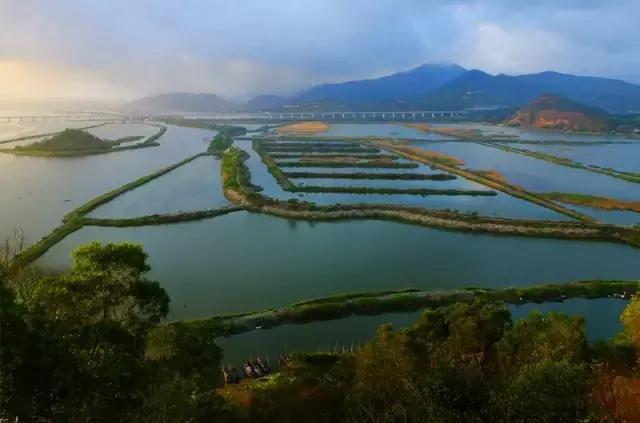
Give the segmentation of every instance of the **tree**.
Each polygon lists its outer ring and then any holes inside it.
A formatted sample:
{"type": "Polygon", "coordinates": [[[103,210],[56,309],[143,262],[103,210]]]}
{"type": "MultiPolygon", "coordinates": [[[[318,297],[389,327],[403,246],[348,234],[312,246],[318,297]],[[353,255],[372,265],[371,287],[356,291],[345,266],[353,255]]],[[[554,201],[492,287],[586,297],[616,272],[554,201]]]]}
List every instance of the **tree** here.
{"type": "Polygon", "coordinates": [[[621,316],[621,320],[623,324],[626,333],[632,342],[635,344],[636,348],[640,349],[640,294],[636,294],[631,300],[625,308],[621,316]]]}
{"type": "Polygon", "coordinates": [[[529,423],[550,423],[575,422],[586,416],[588,410],[590,387],[590,377],[587,367],[583,364],[572,363],[566,360],[556,361],[545,359],[524,365],[516,374],[501,385],[495,394],[498,411],[496,416],[498,421],[503,421],[529,423]]]}

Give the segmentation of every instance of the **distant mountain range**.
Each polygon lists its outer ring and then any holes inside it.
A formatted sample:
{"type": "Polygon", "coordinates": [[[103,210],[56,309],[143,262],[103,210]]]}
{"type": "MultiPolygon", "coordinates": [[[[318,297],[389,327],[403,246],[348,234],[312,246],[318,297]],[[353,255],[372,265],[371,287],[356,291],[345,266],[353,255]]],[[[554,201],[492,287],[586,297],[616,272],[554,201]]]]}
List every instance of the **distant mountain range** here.
{"type": "Polygon", "coordinates": [[[341,83],[317,85],[292,96],[260,95],[243,104],[235,104],[212,94],[171,93],[148,97],[131,102],[125,106],[127,110],[146,111],[205,112],[262,111],[379,110],[406,110],[415,109],[450,110],[493,108],[514,108],[531,101],[546,93],[554,93],[585,105],[611,111],[640,110],[640,86],[615,79],[570,75],[550,71],[539,73],[513,76],[505,75],[491,75],[479,70],[467,70],[455,64],[426,64],[410,70],[374,79],[348,81],[341,83]]]}

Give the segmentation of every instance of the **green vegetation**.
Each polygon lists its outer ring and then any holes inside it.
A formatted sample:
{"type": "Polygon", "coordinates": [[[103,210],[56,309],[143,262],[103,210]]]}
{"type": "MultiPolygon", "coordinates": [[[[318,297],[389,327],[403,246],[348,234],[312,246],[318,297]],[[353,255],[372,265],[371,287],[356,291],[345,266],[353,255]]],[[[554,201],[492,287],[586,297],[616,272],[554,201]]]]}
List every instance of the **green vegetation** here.
{"type": "Polygon", "coordinates": [[[403,163],[387,162],[367,161],[363,162],[347,163],[332,161],[323,162],[323,161],[306,162],[294,161],[279,161],[275,163],[280,167],[312,167],[335,168],[387,168],[406,169],[410,169],[419,167],[417,163],[403,163]]]}
{"type": "MultiPolygon", "coordinates": [[[[207,155],[206,153],[200,153],[175,164],[164,168],[95,198],[75,209],[63,217],[63,224],[55,229],[49,234],[25,250],[21,251],[15,262],[21,266],[25,266],[31,263],[43,255],[52,247],[70,234],[79,229],[90,220],[85,220],[84,216],[100,206],[127,192],[136,188],[173,170],[198,158],[207,155]]],[[[148,221],[153,220],[148,217],[142,217],[140,221],[148,221]]],[[[157,217],[158,220],[172,218],[161,217],[157,217]]],[[[118,223],[114,220],[114,227],[118,223]]]]}
{"type": "Polygon", "coordinates": [[[492,143],[478,142],[481,145],[498,149],[508,152],[517,154],[542,160],[562,166],[575,168],[609,176],[629,182],[640,183],[640,174],[638,173],[620,171],[612,168],[605,168],[593,165],[580,163],[564,157],[559,157],[551,154],[523,149],[505,145],[492,143]]]}
{"type": "Polygon", "coordinates": [[[606,197],[602,197],[576,193],[571,193],[554,192],[539,194],[549,199],[566,203],[580,205],[598,209],[631,211],[640,213],[640,202],[636,201],[632,201],[620,200],[606,197]]]}
{"type": "Polygon", "coordinates": [[[436,180],[440,181],[455,180],[457,177],[453,175],[444,173],[432,174],[400,173],[356,173],[324,172],[306,172],[284,172],[284,176],[288,178],[324,179],[328,178],[333,179],[382,180],[436,180]]]}
{"type": "MultiPolygon", "coordinates": [[[[627,336],[637,324],[626,324],[626,333],[613,341],[591,345],[586,340],[584,319],[555,313],[543,314],[535,312],[514,324],[508,310],[500,304],[471,301],[425,311],[410,328],[394,330],[390,325],[380,326],[376,338],[354,352],[294,354],[281,372],[266,379],[253,380],[237,385],[229,385],[220,391],[223,397],[239,408],[240,417],[252,422],[295,421],[322,422],[522,422],[635,421],[640,415],[637,400],[640,389],[637,361],[640,344],[627,336]]],[[[632,308],[634,316],[640,311],[632,308]]]]}
{"type": "Polygon", "coordinates": [[[306,154],[284,153],[270,153],[270,156],[275,159],[277,158],[282,159],[330,159],[339,158],[347,156],[352,157],[356,157],[359,159],[384,159],[393,160],[397,159],[397,156],[393,155],[361,153],[355,153],[334,153],[306,154]]]}
{"type": "Polygon", "coordinates": [[[245,209],[238,207],[222,207],[217,209],[201,210],[171,214],[157,214],[130,218],[114,219],[81,217],[78,222],[83,226],[127,227],[161,225],[207,219],[245,209]]]}
{"type": "Polygon", "coordinates": [[[170,172],[196,159],[208,155],[205,153],[198,153],[179,162],[161,169],[115,189],[111,191],[93,199],[77,208],[66,215],[63,220],[65,222],[71,222],[89,213],[98,207],[129,191],[134,189],[170,172]]]}
{"type": "MultiPolygon", "coordinates": [[[[32,419],[76,422],[155,421],[294,422],[428,421],[511,422],[637,421],[640,414],[636,397],[640,394],[640,296],[634,296],[622,314],[624,332],[609,342],[587,343],[583,318],[551,313],[545,315],[535,312],[514,324],[503,302],[558,301],[576,297],[593,298],[616,295],[628,297],[638,292],[638,281],[591,281],[517,288],[438,291],[405,290],[348,294],[300,302],[286,308],[162,324],[169,311],[170,298],[160,284],[145,277],[151,268],[141,246],[127,243],[102,245],[96,242],[79,247],[74,252],[71,270],[60,274],[13,264],[16,252],[8,243],[0,249],[0,309],[2,337],[0,344],[0,417],[11,421],[32,419]],[[300,323],[359,314],[426,309],[412,326],[394,331],[389,324],[381,326],[376,337],[362,347],[348,352],[293,354],[281,370],[266,377],[223,387],[220,366],[222,353],[215,343],[215,336],[251,330],[261,323],[267,328],[286,323],[300,323]]],[[[231,148],[224,156],[236,154],[231,148]]]]}
{"type": "Polygon", "coordinates": [[[489,190],[468,190],[446,189],[416,188],[393,188],[371,187],[345,186],[329,186],[295,185],[287,191],[295,192],[316,193],[335,193],[358,194],[372,194],[395,195],[411,195],[430,196],[434,195],[455,196],[497,196],[497,192],[489,190]]]}
{"type": "Polygon", "coordinates": [[[214,316],[209,318],[195,321],[198,325],[209,326],[213,337],[226,336],[253,330],[257,326],[272,328],[283,324],[302,323],[338,319],[354,315],[371,315],[395,312],[406,312],[419,310],[425,308],[441,307],[460,302],[473,302],[478,300],[514,304],[552,302],[561,302],[571,298],[604,298],[616,295],[628,296],[636,293],[640,288],[639,281],[616,281],[596,280],[575,282],[564,284],[549,284],[527,287],[492,289],[475,288],[429,291],[413,289],[406,289],[395,291],[369,292],[346,294],[299,302],[279,309],[270,309],[253,312],[214,316]]]}
{"type": "MultiPolygon", "coordinates": [[[[13,142],[31,139],[44,137],[56,135],[62,132],[62,131],[40,134],[24,136],[14,138],[0,141],[0,144],[10,143],[13,142]]],[[[83,130],[90,129],[106,125],[112,122],[106,122],[102,123],[93,125],[80,128],[76,128],[79,130],[83,130]]]]}
{"type": "Polygon", "coordinates": [[[160,128],[156,133],[140,143],[127,146],[119,146],[122,144],[144,138],[140,136],[131,136],[111,141],[107,140],[103,140],[83,130],[77,129],[67,129],[61,132],[57,133],[51,138],[25,146],[18,146],[12,149],[0,149],[0,152],[9,153],[20,155],[43,157],[72,157],[102,154],[149,147],[160,145],[157,141],[166,131],[166,126],[160,126],[160,128]]]}
{"type": "Polygon", "coordinates": [[[10,263],[11,253],[5,250],[0,265],[0,319],[2,338],[0,345],[0,419],[14,421],[108,422],[119,421],[228,421],[221,401],[214,392],[220,381],[219,363],[221,352],[212,339],[199,332],[197,327],[174,325],[170,328],[159,325],[169,312],[169,298],[159,283],[146,278],[145,274],[150,270],[145,253],[139,245],[90,243],[74,250],[72,267],[68,273],[55,273],[29,268],[17,268],[10,263]]]}
{"type": "Polygon", "coordinates": [[[233,136],[238,135],[243,135],[247,130],[243,127],[226,125],[218,125],[210,129],[216,129],[219,131],[218,133],[211,142],[208,149],[208,152],[218,157],[221,157],[224,151],[230,147],[233,143],[233,136]]]}

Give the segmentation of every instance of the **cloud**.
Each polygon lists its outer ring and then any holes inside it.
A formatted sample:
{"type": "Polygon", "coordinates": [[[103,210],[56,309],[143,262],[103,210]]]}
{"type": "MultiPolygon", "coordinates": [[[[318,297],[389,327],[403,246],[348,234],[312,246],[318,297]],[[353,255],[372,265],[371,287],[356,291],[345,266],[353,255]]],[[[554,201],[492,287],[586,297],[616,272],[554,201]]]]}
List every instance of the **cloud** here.
{"type": "Polygon", "coordinates": [[[161,0],[60,0],[55,2],[0,0],[0,27],[4,28],[0,42],[0,61],[20,64],[31,70],[25,73],[21,83],[9,88],[7,80],[0,80],[0,96],[97,96],[124,99],[157,92],[182,90],[215,92],[231,98],[244,98],[256,93],[286,93],[317,83],[378,76],[428,62],[452,62],[497,73],[526,73],[548,69],[594,75],[621,77],[640,83],[640,37],[636,37],[640,3],[636,0],[617,0],[609,2],[590,0],[455,0],[447,1],[423,0],[187,0],[180,2],[161,0]],[[54,76],[56,83],[44,84],[54,76]]]}

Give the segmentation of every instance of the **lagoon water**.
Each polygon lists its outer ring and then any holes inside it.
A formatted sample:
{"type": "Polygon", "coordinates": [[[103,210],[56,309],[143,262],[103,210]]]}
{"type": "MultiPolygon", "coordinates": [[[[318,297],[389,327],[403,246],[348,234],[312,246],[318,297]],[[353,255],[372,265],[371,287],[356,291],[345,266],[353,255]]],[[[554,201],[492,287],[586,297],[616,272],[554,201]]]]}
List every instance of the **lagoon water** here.
{"type": "MultiPolygon", "coordinates": [[[[242,361],[259,356],[263,358],[268,357],[273,360],[282,355],[294,351],[305,351],[332,350],[362,345],[375,336],[377,330],[380,325],[390,323],[396,329],[409,327],[419,318],[421,311],[407,313],[388,313],[372,316],[353,316],[345,319],[317,322],[302,325],[288,324],[265,330],[257,330],[229,337],[217,338],[217,343],[224,351],[223,364],[239,365],[242,361]]],[[[625,300],[605,298],[592,300],[573,299],[560,303],[527,304],[508,307],[512,314],[514,322],[530,314],[534,309],[544,313],[553,311],[584,317],[586,321],[585,327],[588,340],[592,342],[609,339],[623,329],[618,317],[626,304],[625,300]]]]}
{"type": "Polygon", "coordinates": [[[244,212],[238,212],[207,220],[163,226],[128,228],[110,228],[88,227],[72,234],[49,251],[38,263],[59,268],[69,263],[69,254],[76,245],[93,240],[112,241],[130,241],[142,243],[149,254],[152,268],[151,277],[159,280],[172,298],[171,318],[202,317],[217,313],[244,311],[284,305],[303,299],[349,292],[408,288],[448,288],[474,286],[505,286],[599,278],[610,279],[640,279],[637,249],[620,244],[473,234],[443,231],[384,221],[303,222],[244,212]]]}
{"type": "Polygon", "coordinates": [[[508,182],[521,186],[533,192],[555,192],[578,193],[609,197],[626,200],[635,201],[640,197],[640,184],[625,181],[579,169],[562,166],[542,160],[515,154],[487,146],[470,143],[439,143],[435,144],[421,141],[412,141],[414,145],[433,151],[439,152],[461,158],[465,163],[465,167],[476,170],[496,170],[503,174],[508,182]]]}
{"type": "MultiPolygon", "coordinates": [[[[347,292],[407,288],[448,288],[474,286],[496,287],[589,279],[640,279],[639,250],[619,244],[459,233],[373,220],[326,223],[292,221],[264,215],[238,212],[207,220],[163,226],[128,228],[82,228],[55,246],[37,263],[58,268],[69,265],[71,249],[90,240],[140,242],[150,256],[151,278],[159,280],[172,299],[170,319],[203,317],[214,314],[282,306],[298,300],[347,292]]],[[[0,154],[0,235],[6,237],[15,229],[24,228],[31,243],[58,225],[64,214],[92,198],[194,154],[205,151],[215,131],[170,126],[157,147],[79,158],[36,158],[0,154]]],[[[466,142],[431,143],[415,140],[415,144],[461,157],[474,169],[498,169],[512,182],[537,191],[593,192],[638,199],[637,184],[628,185],[614,179],[581,172],[466,142]]],[[[216,207],[228,204],[220,192],[219,161],[206,156],[130,192],[93,211],[94,217],[124,217],[216,207]]],[[[267,354],[368,340],[378,325],[389,320],[400,326],[411,324],[417,313],[352,318],[301,326],[289,325],[220,340],[231,363],[246,358],[248,353],[267,354]]],[[[298,198],[323,204],[363,202],[388,203],[478,211],[483,215],[548,219],[567,219],[563,216],[502,193],[494,197],[461,197],[394,195],[291,194],[282,190],[246,140],[235,142],[248,152],[252,181],[263,187],[265,194],[279,198],[298,198]]],[[[586,314],[591,339],[608,337],[620,328],[617,321],[622,302],[611,300],[574,300],[551,305],[559,310],[586,314]]],[[[453,181],[424,181],[298,180],[294,182],[317,185],[389,186],[414,187],[455,187],[465,189],[483,189],[487,187],[459,178],[453,181]]],[[[344,125],[330,128],[347,136],[403,134],[397,137],[433,138],[411,128],[390,124],[344,125]]],[[[95,129],[106,138],[154,133],[157,128],[146,125],[130,127],[111,125],[95,129]]],[[[363,172],[354,168],[292,168],[288,171],[363,172]]],[[[422,164],[418,169],[404,169],[400,172],[439,173],[422,164]]],[[[513,308],[514,316],[528,311],[528,306],[513,308]]],[[[397,172],[393,169],[366,169],[366,172],[397,172]]],[[[636,217],[621,212],[629,222],[636,217]]]]}
{"type": "Polygon", "coordinates": [[[95,197],[157,170],[197,153],[205,151],[211,138],[215,135],[215,131],[171,126],[159,140],[160,146],[85,157],[59,158],[16,156],[9,154],[0,154],[0,222],[0,236],[3,240],[15,230],[24,229],[29,244],[36,241],[60,224],[63,216],[70,211],[95,197]]]}
{"type": "MultiPolygon", "coordinates": [[[[495,196],[443,196],[437,195],[427,196],[395,194],[391,195],[371,194],[362,195],[352,194],[325,194],[295,193],[284,191],[268,171],[258,154],[254,151],[249,141],[237,141],[236,145],[246,151],[250,155],[246,163],[250,170],[252,183],[259,185],[263,188],[262,193],[273,198],[284,199],[295,199],[323,204],[352,204],[356,203],[377,204],[399,204],[407,206],[415,206],[436,209],[453,209],[463,212],[470,212],[477,211],[480,215],[553,220],[566,220],[570,218],[547,209],[516,198],[500,192],[495,196]]],[[[473,190],[487,190],[487,187],[461,178],[451,181],[421,181],[424,187],[448,187],[473,190]]],[[[386,173],[399,171],[395,169],[328,168],[316,168],[297,167],[283,169],[287,171],[338,172],[368,172],[372,170],[386,173]]],[[[432,169],[420,163],[417,169],[400,169],[403,172],[435,173],[432,169]]],[[[359,184],[364,181],[350,180],[347,184],[351,186],[366,186],[359,184]]],[[[313,179],[308,179],[306,185],[316,185],[313,179]]]]}

